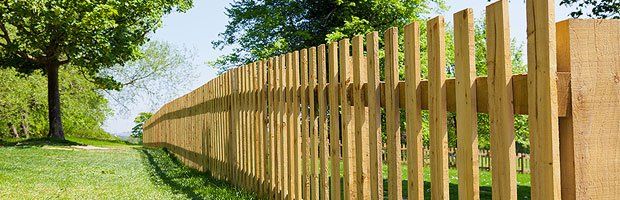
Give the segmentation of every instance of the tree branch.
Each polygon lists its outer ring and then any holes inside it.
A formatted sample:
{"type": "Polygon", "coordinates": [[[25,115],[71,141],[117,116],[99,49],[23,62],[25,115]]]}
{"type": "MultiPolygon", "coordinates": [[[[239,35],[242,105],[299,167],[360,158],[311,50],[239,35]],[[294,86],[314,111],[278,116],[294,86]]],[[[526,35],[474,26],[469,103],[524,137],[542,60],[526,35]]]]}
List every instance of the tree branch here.
{"type": "Polygon", "coordinates": [[[1,30],[3,34],[1,35],[5,40],[7,44],[12,43],[10,38],[9,35],[8,30],[6,28],[4,23],[2,22],[0,22],[0,30],[1,30]]]}
{"type": "Polygon", "coordinates": [[[60,65],[64,65],[70,63],[70,60],[68,59],[60,61],[59,62],[60,65]]]}

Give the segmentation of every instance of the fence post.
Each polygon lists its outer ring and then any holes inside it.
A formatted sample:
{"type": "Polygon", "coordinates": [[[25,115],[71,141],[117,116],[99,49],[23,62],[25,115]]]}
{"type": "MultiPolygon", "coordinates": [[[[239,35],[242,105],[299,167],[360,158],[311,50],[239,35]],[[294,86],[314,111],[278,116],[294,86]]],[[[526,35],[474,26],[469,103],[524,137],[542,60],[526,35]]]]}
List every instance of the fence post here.
{"type": "Polygon", "coordinates": [[[559,73],[570,72],[570,88],[569,93],[559,99],[567,98],[571,100],[566,116],[559,119],[561,177],[562,199],[616,199],[620,193],[620,165],[620,112],[620,55],[620,20],[576,20],[572,19],[557,23],[557,64],[559,73]]]}

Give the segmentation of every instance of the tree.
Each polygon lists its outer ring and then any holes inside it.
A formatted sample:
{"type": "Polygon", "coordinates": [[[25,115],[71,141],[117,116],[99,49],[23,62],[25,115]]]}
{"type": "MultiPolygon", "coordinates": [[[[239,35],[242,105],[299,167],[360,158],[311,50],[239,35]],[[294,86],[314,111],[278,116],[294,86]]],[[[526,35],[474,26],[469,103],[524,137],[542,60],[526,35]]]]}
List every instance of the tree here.
{"type": "Polygon", "coordinates": [[[139,138],[141,139],[143,135],[143,126],[146,121],[151,118],[153,114],[149,112],[141,112],[134,120],[134,121],[136,124],[132,129],[131,137],[135,138],[139,138]]]}
{"type": "MultiPolygon", "coordinates": [[[[41,70],[37,70],[27,75],[18,72],[13,68],[0,69],[0,137],[8,136],[17,137],[42,137],[48,134],[49,130],[47,122],[47,80],[41,70]]],[[[59,77],[62,81],[59,86],[62,104],[64,130],[66,135],[71,136],[105,139],[113,138],[100,127],[111,112],[107,101],[98,91],[99,86],[86,79],[76,67],[65,66],[59,69],[59,77]]]]}
{"type": "Polygon", "coordinates": [[[174,10],[183,12],[192,7],[192,0],[176,0],[156,1],[134,0],[93,0],[89,1],[75,0],[6,0],[0,3],[0,59],[5,62],[0,63],[3,67],[16,67],[19,72],[30,73],[38,69],[44,72],[48,80],[48,90],[49,138],[64,139],[64,133],[61,118],[61,110],[58,73],[60,67],[69,65],[79,68],[84,75],[91,77],[98,83],[101,88],[112,89],[120,89],[120,85],[113,78],[105,76],[97,76],[102,69],[134,59],[139,55],[139,47],[147,41],[147,34],[154,31],[160,26],[162,16],[174,10]]]}
{"type": "Polygon", "coordinates": [[[220,33],[220,39],[212,42],[215,48],[234,47],[233,53],[221,57],[210,63],[222,72],[237,65],[312,46],[316,46],[329,40],[333,40],[373,30],[384,30],[392,25],[401,27],[412,21],[421,19],[424,14],[428,14],[439,9],[445,9],[444,0],[342,0],[299,0],[295,1],[285,0],[243,0],[234,2],[227,10],[227,14],[231,19],[224,32],[220,33]]]}
{"type": "Polygon", "coordinates": [[[146,100],[150,101],[150,107],[154,108],[177,96],[180,92],[185,91],[191,82],[197,77],[194,71],[195,68],[192,62],[194,55],[189,49],[179,48],[167,42],[155,41],[150,41],[141,48],[142,55],[139,59],[128,62],[122,65],[117,65],[103,70],[101,75],[113,77],[122,85],[122,89],[118,91],[105,90],[105,96],[112,101],[112,105],[115,109],[116,113],[127,113],[131,107],[136,107],[137,100],[146,100]]]}
{"type": "Polygon", "coordinates": [[[571,17],[578,18],[584,15],[593,18],[608,19],[606,18],[613,19],[620,19],[620,1],[616,0],[561,0],[560,4],[568,7],[572,6],[576,6],[575,8],[576,10],[570,13],[571,17]]]}

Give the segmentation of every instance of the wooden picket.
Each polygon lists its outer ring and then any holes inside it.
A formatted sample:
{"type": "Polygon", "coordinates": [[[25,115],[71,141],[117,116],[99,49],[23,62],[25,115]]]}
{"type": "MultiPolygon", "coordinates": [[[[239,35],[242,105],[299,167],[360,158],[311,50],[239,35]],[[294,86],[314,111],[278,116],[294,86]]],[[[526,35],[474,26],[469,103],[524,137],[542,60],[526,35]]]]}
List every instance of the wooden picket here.
{"type": "Polygon", "coordinates": [[[455,50],[459,55],[455,55],[455,77],[456,81],[455,86],[457,103],[456,107],[458,115],[457,116],[457,146],[458,144],[457,162],[459,182],[459,198],[465,200],[479,198],[478,150],[477,117],[477,112],[475,104],[476,100],[476,87],[475,83],[476,73],[474,45],[474,22],[472,9],[466,9],[454,14],[455,50]]]}
{"type": "Polygon", "coordinates": [[[405,100],[406,107],[407,139],[408,194],[409,199],[424,199],[423,165],[422,138],[423,133],[422,128],[421,103],[421,91],[420,87],[421,79],[420,54],[419,29],[418,23],[413,23],[405,26],[405,49],[406,85],[405,94],[410,97],[405,100]]]}
{"type": "Polygon", "coordinates": [[[492,175],[492,197],[498,199],[517,199],[516,174],[518,161],[520,173],[526,172],[525,156],[515,153],[514,114],[529,114],[531,157],[532,199],[555,199],[576,197],[587,191],[577,187],[575,179],[584,177],[580,174],[568,176],[571,183],[562,182],[561,173],[576,171],[574,159],[586,159],[573,154],[580,149],[572,148],[560,149],[560,132],[569,132],[566,127],[576,125],[572,120],[579,120],[571,106],[580,104],[571,101],[570,93],[581,88],[570,86],[585,78],[571,78],[570,69],[558,72],[556,48],[568,48],[565,40],[584,39],[577,37],[555,41],[553,1],[527,1],[528,60],[529,74],[513,75],[511,65],[508,1],[502,0],[489,5],[486,10],[486,62],[488,77],[476,77],[473,9],[466,9],[454,14],[454,78],[448,78],[446,72],[446,23],[441,15],[426,22],[428,76],[423,75],[421,59],[421,22],[414,22],[403,27],[404,46],[399,46],[399,32],[397,27],[386,29],[383,38],[385,62],[380,62],[379,32],[374,32],[272,57],[229,70],[195,90],[166,104],[145,123],[143,141],[147,146],[168,148],[184,164],[253,192],[265,199],[413,199],[426,199],[424,184],[425,154],[430,171],[430,198],[435,199],[448,199],[451,191],[448,167],[455,167],[458,171],[458,199],[480,199],[479,169],[490,170],[492,175]],[[478,113],[488,113],[490,118],[490,150],[478,150],[478,113]],[[456,112],[457,149],[448,149],[447,112],[456,112]],[[427,151],[423,145],[423,109],[428,111],[429,146],[427,151]],[[403,194],[402,167],[407,166],[407,193],[403,194]],[[385,187],[383,165],[387,166],[387,179],[385,187]],[[404,56],[403,64],[398,58],[401,48],[404,56]],[[573,156],[564,162],[560,156],[573,156]],[[399,80],[403,68],[405,80],[399,80]],[[405,116],[403,126],[401,131],[401,116],[405,116]]]}
{"type": "Polygon", "coordinates": [[[488,85],[489,103],[490,134],[492,170],[492,195],[499,199],[516,199],[517,195],[516,190],[515,149],[514,118],[514,112],[512,102],[513,98],[511,76],[512,78],[512,70],[510,54],[510,39],[508,30],[508,1],[499,1],[488,6],[486,14],[487,48],[488,85]]]}
{"type": "Polygon", "coordinates": [[[338,63],[338,45],[335,41],[329,44],[328,57],[328,70],[329,83],[328,87],[329,121],[330,150],[331,166],[330,164],[331,174],[330,179],[331,185],[330,189],[331,199],[336,200],[342,199],[341,198],[340,161],[340,132],[340,124],[338,94],[338,70],[339,72],[338,63]]]}

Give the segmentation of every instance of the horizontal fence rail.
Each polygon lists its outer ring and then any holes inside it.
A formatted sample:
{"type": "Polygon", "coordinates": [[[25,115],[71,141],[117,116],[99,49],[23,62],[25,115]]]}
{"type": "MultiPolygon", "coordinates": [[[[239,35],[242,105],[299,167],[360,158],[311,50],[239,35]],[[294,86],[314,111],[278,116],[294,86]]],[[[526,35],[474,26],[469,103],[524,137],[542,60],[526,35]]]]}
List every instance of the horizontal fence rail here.
{"type": "MultiPolygon", "coordinates": [[[[490,4],[486,10],[486,33],[488,77],[477,77],[474,59],[474,43],[473,12],[470,8],[454,14],[455,78],[446,78],[445,19],[440,16],[427,21],[428,79],[423,80],[420,59],[420,24],[416,21],[404,27],[404,40],[399,39],[399,30],[394,26],[383,33],[383,49],[379,48],[380,33],[374,32],[269,58],[229,70],[196,90],[164,105],[144,126],[144,143],[149,146],[169,148],[185,164],[257,193],[260,197],[274,199],[424,199],[424,166],[430,167],[430,192],[432,199],[449,199],[449,166],[458,168],[458,199],[479,199],[479,169],[490,170],[492,175],[492,197],[499,199],[517,199],[516,172],[531,173],[531,194],[533,199],[561,199],[559,131],[558,118],[573,119],[575,103],[570,101],[576,79],[569,70],[558,70],[556,64],[556,41],[553,1],[527,0],[527,28],[528,38],[528,74],[512,74],[508,10],[508,1],[500,1],[490,4]],[[515,153],[514,114],[529,114],[531,155],[515,153]],[[478,150],[477,113],[488,113],[490,118],[490,150],[478,150]],[[447,112],[456,112],[457,149],[448,148],[447,112]],[[428,110],[430,146],[422,146],[422,110],[428,110]],[[402,165],[407,165],[406,191],[403,195],[402,165]],[[380,62],[379,51],[385,51],[385,59],[380,62]],[[399,78],[400,68],[404,68],[404,81],[399,78]],[[405,121],[405,129],[401,130],[401,113],[405,121]],[[399,60],[400,49],[404,57],[404,65],[399,60]]],[[[569,185],[566,190],[578,195],[579,188],[569,185]]]]}

